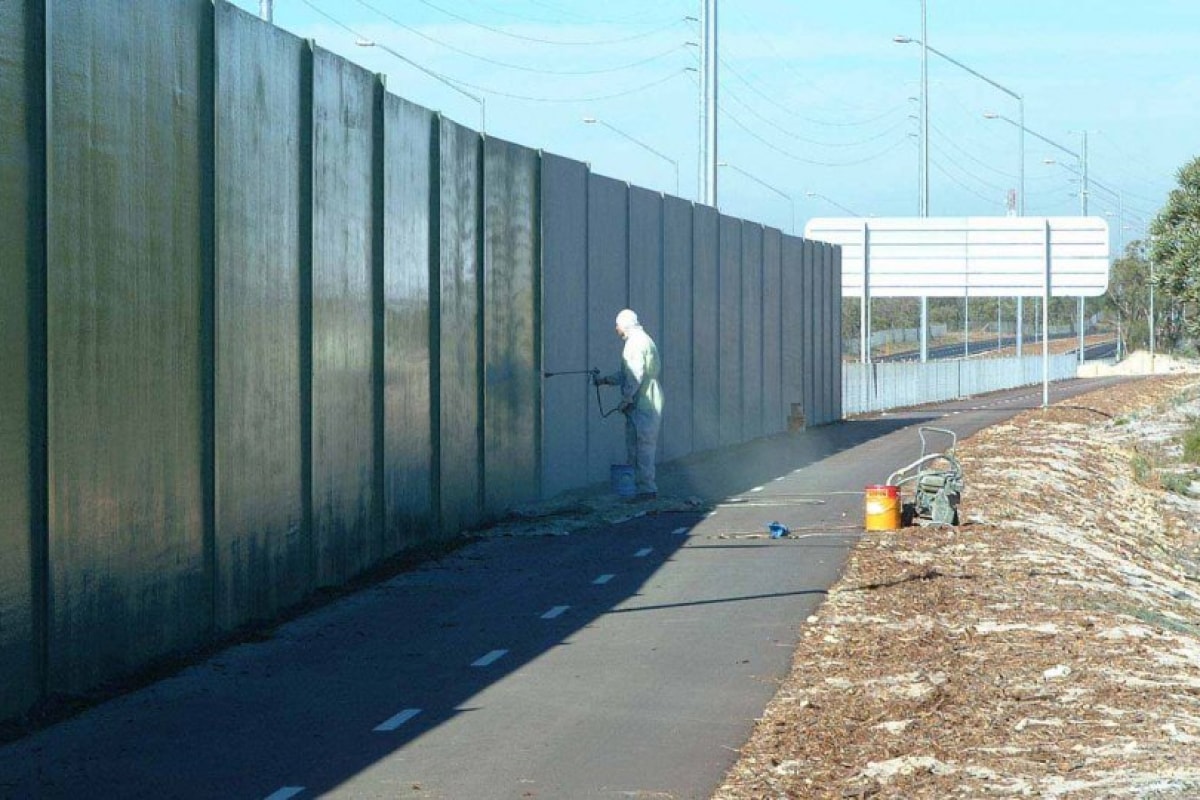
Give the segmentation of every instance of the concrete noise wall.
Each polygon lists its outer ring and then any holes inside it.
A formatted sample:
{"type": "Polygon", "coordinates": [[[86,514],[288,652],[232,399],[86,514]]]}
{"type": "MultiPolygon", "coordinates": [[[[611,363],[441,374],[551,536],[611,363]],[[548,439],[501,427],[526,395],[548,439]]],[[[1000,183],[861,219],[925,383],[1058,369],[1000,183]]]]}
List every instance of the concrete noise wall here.
{"type": "Polygon", "coordinates": [[[0,719],[18,716],[52,696],[82,694],[280,616],[324,587],[340,586],[401,552],[447,539],[521,504],[608,479],[609,465],[625,460],[621,416],[602,420],[587,376],[543,379],[543,370],[616,370],[621,349],[612,327],[618,309],[633,306],[661,347],[666,398],[661,461],[784,431],[793,408],[802,406],[811,425],[840,417],[838,260],[835,250],[593,173],[580,163],[482,135],[386,92],[381,78],[219,0],[19,0],[0,9],[0,297],[0,664],[0,719]]]}
{"type": "MultiPolygon", "coordinates": [[[[809,424],[824,424],[841,418],[840,327],[840,261],[835,247],[803,240],[693,204],[591,173],[585,165],[550,155],[542,156],[542,337],[545,370],[572,373],[595,367],[608,374],[619,366],[621,343],[613,331],[616,312],[632,307],[660,347],[665,401],[659,460],[663,461],[784,432],[794,410],[804,414],[809,424]]],[[[565,375],[546,379],[543,392],[542,496],[607,479],[610,466],[625,461],[622,417],[602,419],[586,375],[565,375]]]]}
{"type": "Polygon", "coordinates": [[[44,20],[40,6],[11,2],[0,4],[0,107],[5,110],[0,116],[0,287],[0,363],[4,372],[0,385],[0,621],[0,719],[26,710],[42,695],[46,622],[46,542],[45,305],[45,161],[44,20]]]}

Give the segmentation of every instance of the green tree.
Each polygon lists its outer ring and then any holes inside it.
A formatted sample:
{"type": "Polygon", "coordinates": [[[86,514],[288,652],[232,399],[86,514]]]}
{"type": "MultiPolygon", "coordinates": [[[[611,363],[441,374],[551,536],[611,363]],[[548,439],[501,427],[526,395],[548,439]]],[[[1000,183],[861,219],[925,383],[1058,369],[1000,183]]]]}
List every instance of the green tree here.
{"type": "Polygon", "coordinates": [[[1160,310],[1156,299],[1156,336],[1160,331],[1169,334],[1185,332],[1193,338],[1200,337],[1200,316],[1193,312],[1200,303],[1200,156],[1181,168],[1177,174],[1178,187],[1171,191],[1166,207],[1158,214],[1151,226],[1151,255],[1155,269],[1154,284],[1170,305],[1160,310]]]}
{"type": "Polygon", "coordinates": [[[1136,240],[1126,244],[1125,253],[1112,264],[1108,291],[1104,296],[1105,310],[1115,315],[1122,329],[1122,339],[1127,350],[1131,350],[1148,347],[1148,313],[1150,265],[1147,256],[1146,242],[1136,240]]]}

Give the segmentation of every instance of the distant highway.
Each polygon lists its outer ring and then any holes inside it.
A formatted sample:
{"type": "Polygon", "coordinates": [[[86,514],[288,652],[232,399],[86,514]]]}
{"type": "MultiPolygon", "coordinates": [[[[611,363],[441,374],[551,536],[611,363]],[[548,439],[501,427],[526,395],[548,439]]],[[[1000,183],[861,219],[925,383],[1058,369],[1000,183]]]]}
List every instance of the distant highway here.
{"type": "MultiPolygon", "coordinates": [[[[961,342],[930,347],[928,351],[929,360],[951,359],[963,357],[965,351],[969,357],[983,355],[1001,349],[1016,347],[1016,336],[1009,336],[982,340],[974,340],[965,344],[961,342]]],[[[1113,357],[1117,343],[1113,340],[1085,346],[1085,360],[1094,360],[1113,357]]],[[[920,356],[919,348],[885,355],[874,356],[872,360],[878,363],[916,361],[920,356]]],[[[1023,342],[1023,350],[1026,355],[1041,355],[1041,338],[1026,337],[1023,342]]],[[[1051,335],[1051,341],[1059,341],[1078,338],[1077,333],[1051,335]]]]}

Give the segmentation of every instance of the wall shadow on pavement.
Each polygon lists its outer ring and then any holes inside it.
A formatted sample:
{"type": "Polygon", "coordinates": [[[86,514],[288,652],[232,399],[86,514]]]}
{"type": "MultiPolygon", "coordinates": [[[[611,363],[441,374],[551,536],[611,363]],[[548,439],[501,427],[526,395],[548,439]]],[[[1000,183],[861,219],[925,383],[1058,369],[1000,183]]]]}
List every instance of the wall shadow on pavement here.
{"type": "MultiPolygon", "coordinates": [[[[11,796],[78,796],[267,797],[288,787],[303,788],[295,797],[312,797],[333,791],[434,730],[457,721],[480,707],[479,695],[529,663],[570,645],[572,637],[604,616],[694,605],[778,600],[785,596],[824,594],[824,587],[801,587],[793,591],[618,608],[642,592],[647,582],[689,539],[678,532],[705,519],[702,511],[652,513],[623,523],[557,536],[482,537],[468,546],[369,587],[277,628],[271,638],[230,648],[178,674],[0,748],[0,773],[11,796]],[[653,549],[645,558],[630,558],[634,543],[653,549]],[[487,666],[472,666],[501,649],[504,653],[487,666]],[[548,620],[542,615],[563,604],[570,609],[548,620]],[[594,580],[605,573],[616,577],[599,585],[594,580]]],[[[662,466],[661,492],[725,499],[835,454],[918,422],[910,418],[858,420],[760,440],[662,466]]],[[[403,775],[423,773],[416,765],[388,764],[403,775]]]]}
{"type": "Polygon", "coordinates": [[[940,414],[930,412],[927,416],[907,415],[903,418],[873,418],[842,421],[796,433],[785,433],[752,442],[686,457],[659,468],[659,491],[680,496],[694,495],[704,498],[727,498],[750,490],[791,472],[891,433],[939,418],[940,414]]]}

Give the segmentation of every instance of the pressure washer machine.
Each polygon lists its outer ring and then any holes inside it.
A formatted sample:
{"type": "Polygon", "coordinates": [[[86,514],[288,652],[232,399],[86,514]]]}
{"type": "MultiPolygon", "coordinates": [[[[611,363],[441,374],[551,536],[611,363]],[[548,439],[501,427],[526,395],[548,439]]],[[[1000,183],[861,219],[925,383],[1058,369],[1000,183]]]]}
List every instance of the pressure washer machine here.
{"type": "Polygon", "coordinates": [[[957,443],[957,436],[953,431],[941,428],[923,426],[918,428],[921,445],[921,455],[916,461],[892,473],[887,480],[888,485],[897,486],[901,497],[901,521],[904,526],[915,524],[959,524],[959,504],[964,486],[964,477],[961,464],[954,453],[957,443]],[[931,446],[934,436],[949,441],[949,448],[940,452],[933,452],[931,446]]]}

